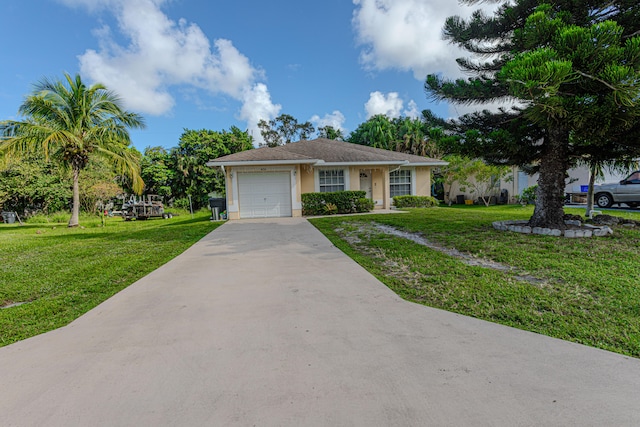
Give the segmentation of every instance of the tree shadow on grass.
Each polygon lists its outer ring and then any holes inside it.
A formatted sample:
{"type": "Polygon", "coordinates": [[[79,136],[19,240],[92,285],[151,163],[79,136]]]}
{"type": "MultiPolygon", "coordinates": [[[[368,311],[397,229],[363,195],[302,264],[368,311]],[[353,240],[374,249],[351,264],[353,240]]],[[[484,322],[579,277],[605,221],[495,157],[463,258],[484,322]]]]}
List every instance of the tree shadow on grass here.
{"type": "MultiPolygon", "coordinates": [[[[172,222],[168,222],[172,220],[165,220],[166,222],[158,225],[132,229],[128,230],[122,226],[112,227],[107,226],[103,228],[94,228],[77,231],[79,229],[70,229],[71,233],[65,234],[47,235],[45,230],[39,237],[48,241],[66,241],[70,242],[75,241],[100,240],[109,239],[112,243],[123,242],[133,240],[145,240],[154,241],[170,239],[181,240],[192,240],[192,234],[187,231],[193,231],[193,226],[197,224],[203,225],[210,222],[207,218],[195,218],[172,222]]],[[[223,223],[212,225],[210,230],[203,230],[203,236],[214,230],[223,223]]]]}

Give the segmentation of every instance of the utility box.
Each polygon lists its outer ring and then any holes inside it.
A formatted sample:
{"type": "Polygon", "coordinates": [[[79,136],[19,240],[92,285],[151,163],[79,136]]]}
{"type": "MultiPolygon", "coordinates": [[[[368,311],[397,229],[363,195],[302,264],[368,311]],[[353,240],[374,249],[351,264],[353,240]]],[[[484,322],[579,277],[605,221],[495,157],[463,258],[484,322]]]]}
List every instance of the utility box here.
{"type": "Polygon", "coordinates": [[[218,208],[218,212],[222,213],[222,212],[226,211],[226,199],[224,198],[215,198],[211,197],[213,198],[209,198],[209,204],[211,209],[218,208]]]}

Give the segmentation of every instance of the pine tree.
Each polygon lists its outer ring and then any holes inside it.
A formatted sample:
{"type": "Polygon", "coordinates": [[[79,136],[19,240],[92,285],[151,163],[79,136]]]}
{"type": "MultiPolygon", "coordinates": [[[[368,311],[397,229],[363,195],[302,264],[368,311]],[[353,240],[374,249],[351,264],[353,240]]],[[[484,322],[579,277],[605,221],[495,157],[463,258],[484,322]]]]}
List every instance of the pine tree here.
{"type": "MultiPolygon", "coordinates": [[[[578,159],[595,155],[612,160],[622,155],[640,154],[640,141],[636,138],[640,120],[640,6],[636,0],[558,0],[552,5],[533,0],[518,0],[504,3],[492,17],[477,12],[467,21],[455,16],[447,20],[444,31],[445,38],[482,58],[490,58],[481,63],[459,58],[460,67],[475,76],[466,80],[446,81],[434,75],[427,76],[425,88],[432,98],[468,104],[514,99],[519,100],[523,107],[507,112],[490,113],[486,111],[464,117],[458,122],[464,142],[487,154],[491,162],[523,165],[528,163],[535,165],[539,173],[538,197],[530,225],[564,229],[563,206],[566,171],[578,159]]],[[[468,0],[469,5],[478,1],[468,0]]]]}

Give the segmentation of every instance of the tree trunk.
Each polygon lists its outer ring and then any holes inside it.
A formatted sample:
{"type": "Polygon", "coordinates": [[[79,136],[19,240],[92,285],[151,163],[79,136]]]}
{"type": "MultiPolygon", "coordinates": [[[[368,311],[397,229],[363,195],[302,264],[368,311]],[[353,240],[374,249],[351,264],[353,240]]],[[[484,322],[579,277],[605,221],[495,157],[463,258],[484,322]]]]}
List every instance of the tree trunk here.
{"type": "Polygon", "coordinates": [[[596,174],[597,167],[594,163],[590,168],[590,172],[588,188],[587,197],[586,216],[591,218],[591,213],[594,207],[594,186],[596,174]]]}
{"type": "Polygon", "coordinates": [[[564,215],[565,184],[568,166],[568,144],[569,134],[568,130],[561,126],[548,128],[542,149],[535,209],[533,214],[529,221],[530,227],[539,227],[552,228],[564,230],[566,227],[563,219],[564,215]]]}
{"type": "Polygon", "coordinates": [[[73,167],[73,191],[72,210],[72,214],[67,227],[77,227],[79,224],[79,211],[80,207],[79,188],[79,179],[80,169],[74,165],[73,167]]]}

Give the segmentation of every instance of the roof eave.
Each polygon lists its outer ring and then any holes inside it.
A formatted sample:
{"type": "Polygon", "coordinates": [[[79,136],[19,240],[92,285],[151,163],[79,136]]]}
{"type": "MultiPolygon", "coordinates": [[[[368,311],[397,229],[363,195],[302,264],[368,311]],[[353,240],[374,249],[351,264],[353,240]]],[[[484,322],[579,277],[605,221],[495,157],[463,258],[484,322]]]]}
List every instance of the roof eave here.
{"type": "Polygon", "coordinates": [[[300,160],[262,160],[240,161],[215,161],[215,160],[207,162],[206,165],[210,167],[216,167],[241,166],[254,166],[277,165],[284,165],[307,164],[315,164],[320,161],[316,159],[302,159],[300,160]]]}
{"type": "Polygon", "coordinates": [[[409,165],[412,166],[445,166],[449,164],[448,162],[444,161],[433,161],[429,162],[410,162],[409,165]]]}
{"type": "Polygon", "coordinates": [[[360,162],[332,162],[318,163],[318,165],[335,167],[336,166],[373,166],[377,165],[394,166],[420,166],[418,167],[427,166],[447,166],[449,162],[441,161],[410,162],[406,160],[402,161],[382,161],[360,162]]]}
{"type": "Polygon", "coordinates": [[[349,162],[326,162],[318,163],[318,165],[325,166],[333,167],[338,166],[362,166],[389,165],[396,166],[409,165],[409,161],[353,161],[349,162]]]}

